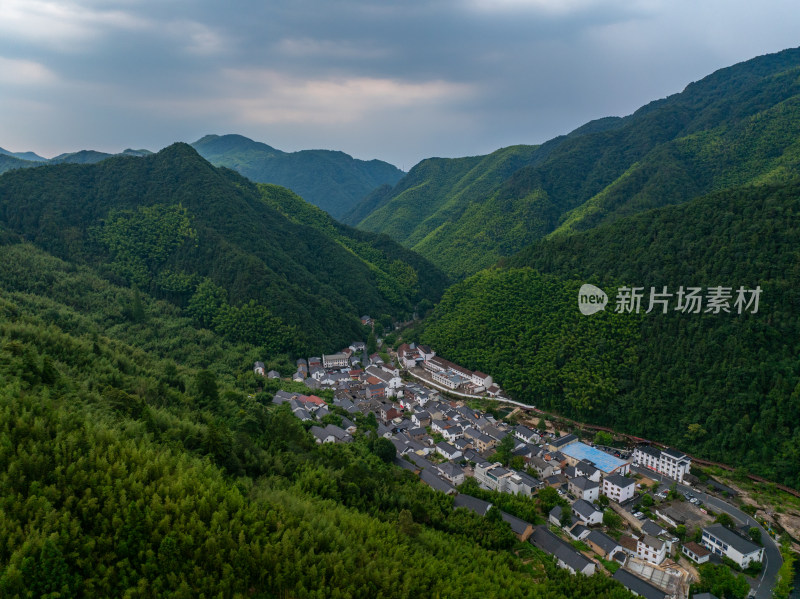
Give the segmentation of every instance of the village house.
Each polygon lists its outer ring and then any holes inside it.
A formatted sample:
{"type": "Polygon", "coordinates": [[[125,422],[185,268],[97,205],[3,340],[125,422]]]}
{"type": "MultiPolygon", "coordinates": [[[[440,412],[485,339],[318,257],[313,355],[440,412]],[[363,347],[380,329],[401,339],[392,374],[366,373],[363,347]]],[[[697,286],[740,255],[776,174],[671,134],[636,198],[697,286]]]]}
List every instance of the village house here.
{"type": "Polygon", "coordinates": [[[603,479],[602,493],[614,502],[621,503],[633,497],[635,489],[635,480],[616,474],[612,474],[603,479]]]}
{"type": "Polygon", "coordinates": [[[436,452],[443,456],[448,460],[453,460],[458,458],[462,456],[462,452],[458,450],[453,446],[445,442],[441,442],[436,445],[436,452]]]}
{"type": "Polygon", "coordinates": [[[473,443],[478,452],[483,453],[489,449],[495,447],[497,443],[497,440],[485,434],[480,432],[474,428],[469,427],[463,431],[464,437],[470,439],[473,443]]]}
{"type": "Polygon", "coordinates": [[[739,566],[744,569],[754,562],[762,562],[764,549],[756,544],[751,540],[745,538],[729,528],[717,523],[703,529],[701,541],[703,545],[714,554],[730,558],[739,566]]]}
{"type": "Polygon", "coordinates": [[[262,376],[265,376],[265,366],[263,362],[257,361],[254,364],[254,374],[262,376]]]}
{"type": "Polygon", "coordinates": [[[443,437],[448,441],[452,443],[463,436],[463,429],[456,424],[446,428],[442,433],[443,437]]]}
{"type": "Polygon", "coordinates": [[[528,444],[538,443],[540,440],[540,436],[536,433],[528,428],[522,425],[517,425],[514,429],[514,433],[515,437],[528,444]]]}
{"type": "Polygon", "coordinates": [[[485,516],[493,505],[489,502],[464,494],[458,494],[454,500],[453,509],[464,508],[475,513],[480,516],[485,516]]]}
{"type": "Polygon", "coordinates": [[[420,427],[425,427],[431,425],[431,418],[428,412],[423,410],[412,414],[411,419],[413,423],[420,427]]]}
{"type": "MultiPolygon", "coordinates": [[[[665,592],[652,584],[638,577],[622,568],[619,568],[611,577],[616,580],[632,593],[644,599],[664,599],[668,596],[665,592]]],[[[699,598],[699,595],[695,595],[695,599],[699,598]]]]}
{"type": "Polygon", "coordinates": [[[492,377],[484,373],[477,371],[471,373],[471,382],[476,386],[476,390],[482,390],[489,387],[494,383],[492,377]]]}
{"type": "Polygon", "coordinates": [[[548,514],[548,521],[555,526],[561,527],[561,519],[563,515],[564,511],[561,505],[557,505],[552,508],[548,514]]]}
{"type": "Polygon", "coordinates": [[[542,457],[535,456],[530,459],[529,464],[537,473],[538,479],[544,479],[554,475],[559,474],[561,470],[558,464],[555,464],[545,461],[542,457]]]}
{"type": "Polygon", "coordinates": [[[366,385],[366,397],[369,399],[382,399],[386,397],[386,386],[381,383],[376,384],[366,385]]]}
{"type": "Polygon", "coordinates": [[[596,483],[600,483],[601,479],[601,471],[592,464],[585,460],[582,460],[575,463],[575,467],[577,476],[582,476],[596,483]]]}
{"type": "Polygon", "coordinates": [[[432,488],[448,495],[455,495],[457,492],[455,488],[449,483],[435,474],[432,469],[425,468],[420,473],[420,480],[432,488]]]}
{"type": "Polygon", "coordinates": [[[588,536],[591,531],[592,530],[580,523],[576,523],[569,529],[568,533],[570,537],[574,540],[578,540],[582,541],[588,536]]]}
{"type": "Polygon", "coordinates": [[[517,537],[519,541],[524,542],[530,537],[533,532],[533,525],[528,522],[507,513],[501,511],[501,516],[504,521],[508,523],[512,531],[517,537]]]}
{"type": "Polygon", "coordinates": [[[646,534],[637,540],[637,557],[644,560],[651,562],[658,565],[665,559],[667,550],[665,542],[661,540],[646,534]]]}
{"type": "Polygon", "coordinates": [[[572,512],[579,519],[589,525],[600,524],[602,521],[603,514],[593,506],[593,505],[582,499],[578,499],[572,506],[572,512]]]}
{"type": "Polygon", "coordinates": [[[705,547],[691,540],[690,542],[684,543],[682,547],[682,552],[696,563],[700,564],[708,562],[710,558],[711,551],[705,547]]]}
{"type": "Polygon", "coordinates": [[[457,486],[463,483],[465,479],[465,474],[463,468],[450,462],[446,462],[437,466],[441,476],[453,485],[457,486]]]}
{"type": "Polygon", "coordinates": [[[387,388],[391,390],[391,394],[394,395],[397,389],[402,388],[402,381],[399,375],[395,375],[386,370],[386,369],[375,366],[367,366],[364,372],[368,375],[376,378],[387,386],[387,388]]]}
{"type": "Polygon", "coordinates": [[[623,550],[622,546],[606,534],[598,530],[591,530],[584,540],[592,549],[596,553],[604,558],[609,559],[616,553],[623,550]]]}
{"type": "Polygon", "coordinates": [[[536,526],[529,540],[533,544],[546,553],[554,556],[559,567],[566,569],[574,574],[580,573],[589,576],[595,574],[596,564],[577,551],[570,545],[542,526],[536,526]]]}
{"type": "Polygon", "coordinates": [[[597,500],[599,496],[600,487],[598,483],[581,476],[568,480],[568,490],[576,497],[591,502],[597,500]]]}

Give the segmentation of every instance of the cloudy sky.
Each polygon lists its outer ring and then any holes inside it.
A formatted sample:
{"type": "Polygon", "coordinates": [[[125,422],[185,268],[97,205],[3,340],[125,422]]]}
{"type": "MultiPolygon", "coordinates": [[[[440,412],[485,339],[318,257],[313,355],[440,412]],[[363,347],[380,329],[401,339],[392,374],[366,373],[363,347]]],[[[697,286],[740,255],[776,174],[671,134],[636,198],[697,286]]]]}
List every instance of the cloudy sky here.
{"type": "Polygon", "coordinates": [[[259,0],[0,0],[0,147],[13,151],[33,151],[47,157],[81,148],[117,152],[129,147],[157,150],[175,141],[191,142],[208,133],[238,133],[287,151],[311,148],[338,149],[362,159],[381,158],[407,170],[424,157],[484,154],[506,145],[540,143],[598,117],[629,114],[643,104],[682,90],[687,84],[727,65],[800,44],[800,6],[796,0],[541,0],[286,0],[279,2],[259,0]]]}

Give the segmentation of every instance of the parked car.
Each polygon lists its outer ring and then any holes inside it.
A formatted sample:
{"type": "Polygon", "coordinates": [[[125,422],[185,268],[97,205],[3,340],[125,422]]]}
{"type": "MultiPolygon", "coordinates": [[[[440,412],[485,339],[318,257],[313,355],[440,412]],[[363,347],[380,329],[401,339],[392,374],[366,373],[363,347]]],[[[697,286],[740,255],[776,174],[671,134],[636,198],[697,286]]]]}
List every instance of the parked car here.
{"type": "Polygon", "coordinates": [[[640,511],[639,511],[634,514],[634,517],[640,520],[643,520],[645,517],[644,513],[643,513],[640,511]]]}

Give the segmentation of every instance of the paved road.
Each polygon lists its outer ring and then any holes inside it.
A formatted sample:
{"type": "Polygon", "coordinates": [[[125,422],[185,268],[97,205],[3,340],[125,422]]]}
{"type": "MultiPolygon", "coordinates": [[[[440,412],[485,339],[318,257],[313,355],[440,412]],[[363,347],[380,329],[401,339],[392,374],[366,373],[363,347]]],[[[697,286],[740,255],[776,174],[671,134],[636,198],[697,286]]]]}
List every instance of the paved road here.
{"type": "MultiPolygon", "coordinates": [[[[716,497],[689,486],[678,484],[676,489],[681,492],[690,492],[715,511],[725,511],[740,524],[746,524],[750,527],[754,526],[761,530],[764,549],[764,558],[762,571],[760,577],[751,584],[757,599],[770,599],[772,595],[772,590],[775,585],[778,571],[782,564],[782,559],[776,542],[761,526],[758,522],[734,506],[716,497]]],[[[671,485],[674,481],[648,469],[632,466],[633,470],[649,477],[671,485]]]]}

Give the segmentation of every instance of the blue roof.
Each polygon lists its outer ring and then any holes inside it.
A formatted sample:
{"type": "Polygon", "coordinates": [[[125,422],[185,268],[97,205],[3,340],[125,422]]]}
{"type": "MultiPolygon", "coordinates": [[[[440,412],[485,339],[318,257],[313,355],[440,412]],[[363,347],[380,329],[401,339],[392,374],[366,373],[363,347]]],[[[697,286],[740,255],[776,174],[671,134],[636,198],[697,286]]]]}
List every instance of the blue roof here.
{"type": "Polygon", "coordinates": [[[561,448],[560,451],[567,456],[580,460],[587,460],[593,463],[599,469],[605,473],[610,473],[626,463],[626,462],[595,448],[589,446],[581,442],[575,442],[561,448]]]}

